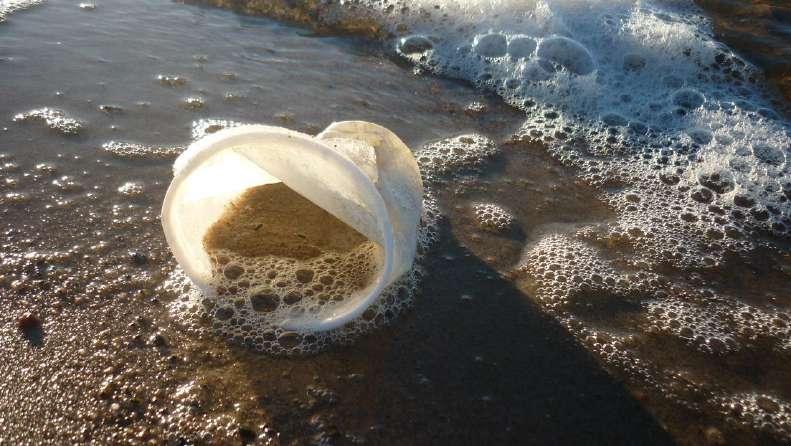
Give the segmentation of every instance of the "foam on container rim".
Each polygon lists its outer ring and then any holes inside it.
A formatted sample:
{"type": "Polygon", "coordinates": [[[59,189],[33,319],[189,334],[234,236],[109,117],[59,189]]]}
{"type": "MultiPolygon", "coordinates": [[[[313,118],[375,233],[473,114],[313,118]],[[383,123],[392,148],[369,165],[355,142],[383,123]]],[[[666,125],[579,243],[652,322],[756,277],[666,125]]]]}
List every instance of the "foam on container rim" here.
{"type": "Polygon", "coordinates": [[[395,134],[383,127],[363,121],[345,121],[332,124],[316,137],[275,126],[251,125],[225,129],[198,140],[175,160],[174,177],[165,196],[162,209],[162,223],[166,239],[178,263],[193,283],[206,295],[217,294],[211,284],[211,264],[202,242],[207,230],[223,213],[228,203],[250,187],[282,181],[286,185],[381,246],[383,258],[375,280],[349,298],[316,314],[289,317],[280,322],[283,329],[305,332],[333,330],[340,327],[360,316],[379,296],[386,287],[411,268],[417,245],[417,227],[422,210],[423,186],[417,164],[410,150],[395,134]]]}

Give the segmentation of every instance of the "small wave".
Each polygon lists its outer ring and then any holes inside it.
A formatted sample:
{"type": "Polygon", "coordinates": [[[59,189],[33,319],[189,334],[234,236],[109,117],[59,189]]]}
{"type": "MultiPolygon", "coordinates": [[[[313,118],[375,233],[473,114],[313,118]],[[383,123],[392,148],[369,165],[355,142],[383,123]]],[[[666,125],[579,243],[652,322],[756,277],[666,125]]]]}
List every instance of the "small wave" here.
{"type": "Polygon", "coordinates": [[[5,0],[0,3],[0,24],[6,21],[10,15],[18,11],[27,9],[38,5],[45,2],[43,0],[5,0]]]}

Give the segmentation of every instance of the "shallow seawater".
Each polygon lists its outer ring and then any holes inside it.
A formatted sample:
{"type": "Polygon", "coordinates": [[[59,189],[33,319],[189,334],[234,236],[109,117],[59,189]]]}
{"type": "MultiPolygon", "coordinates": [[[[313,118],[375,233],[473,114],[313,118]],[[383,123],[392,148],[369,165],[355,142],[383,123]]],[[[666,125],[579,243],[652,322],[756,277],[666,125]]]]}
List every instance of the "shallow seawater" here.
{"type": "Polygon", "coordinates": [[[761,67],[780,92],[786,103],[786,108],[791,100],[791,49],[788,44],[791,34],[791,5],[782,0],[755,1],[739,0],[716,1],[700,0],[696,1],[711,17],[718,36],[749,59],[761,67]]]}
{"type": "MultiPolygon", "coordinates": [[[[491,58],[483,81],[471,60],[462,76],[443,71],[457,39],[472,35],[476,51],[499,55],[498,43],[515,41],[480,34],[467,22],[424,59],[411,57],[428,47],[418,39],[405,47],[400,37],[421,28],[442,30],[433,19],[413,20],[408,9],[383,41],[379,29],[390,29],[388,3],[376,4],[358,21],[354,6],[295,17],[322,32],[221,10],[166,2],[97,1],[95,10],[53,0],[22,10],[12,4],[0,25],[0,244],[0,360],[0,437],[10,443],[325,444],[522,444],[526,443],[669,444],[779,444],[791,441],[791,257],[788,244],[788,125],[769,86],[728,77],[761,72],[732,52],[705,33],[705,19],[676,6],[624,15],[618,4],[601,17],[604,28],[626,23],[631,36],[661,36],[668,44],[640,54],[640,40],[584,41],[586,50],[558,37],[531,48],[527,37],[511,47],[554,60],[527,71],[547,78],[507,92],[489,82],[501,73],[512,74],[511,59],[491,58]],[[194,138],[233,123],[267,123],[315,134],[334,121],[362,118],[391,128],[416,152],[426,182],[439,204],[438,236],[424,256],[415,300],[363,335],[304,357],[269,356],[199,328],[207,322],[173,314],[174,303],[184,298],[161,287],[177,268],[162,234],[158,211],[171,176],[171,162],[194,138]],[[674,27],[703,42],[693,57],[725,60],[729,73],[713,75],[678,56],[681,74],[654,93],[653,115],[624,99],[569,108],[557,92],[568,86],[586,99],[591,75],[604,74],[599,88],[638,91],[653,79],[605,71],[622,64],[607,59],[609,49],[630,45],[629,71],[662,60],[662,50],[674,51],[674,27]],[[333,37],[329,23],[358,33],[373,22],[376,37],[333,37]],[[654,130],[634,138],[620,121],[640,122],[654,130]],[[589,51],[593,66],[563,59],[568,51],[589,51]],[[633,147],[660,144],[632,161],[633,147]],[[694,111],[698,92],[711,107],[694,111]],[[662,26],[660,34],[642,33],[642,26],[662,26]],[[530,95],[535,105],[515,104],[530,95]]],[[[561,22],[587,24],[572,6],[530,16],[547,33],[557,33],[561,22]]],[[[481,26],[517,26],[509,21],[481,21],[481,26]]]]}

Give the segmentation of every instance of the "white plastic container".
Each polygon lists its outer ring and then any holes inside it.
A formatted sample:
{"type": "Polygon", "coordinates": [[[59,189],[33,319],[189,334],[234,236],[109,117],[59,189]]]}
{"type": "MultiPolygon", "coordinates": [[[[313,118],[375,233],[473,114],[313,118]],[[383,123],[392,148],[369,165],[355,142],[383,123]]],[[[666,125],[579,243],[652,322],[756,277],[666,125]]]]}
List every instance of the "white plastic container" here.
{"type": "Polygon", "coordinates": [[[305,332],[330,330],[341,326],[361,315],[378,297],[386,287],[410,269],[416,252],[417,228],[422,210],[423,188],[418,166],[409,149],[395,134],[378,125],[361,121],[346,121],[332,124],[316,137],[277,127],[254,125],[224,129],[194,142],[174,163],[174,177],[165,197],[162,210],[162,222],[166,239],[176,259],[192,282],[208,296],[214,296],[216,292],[211,285],[211,263],[203,245],[203,238],[209,228],[224,212],[227,204],[250,187],[282,181],[287,186],[381,246],[384,254],[377,277],[371,284],[340,303],[314,314],[286,318],[280,324],[284,329],[305,332]]]}

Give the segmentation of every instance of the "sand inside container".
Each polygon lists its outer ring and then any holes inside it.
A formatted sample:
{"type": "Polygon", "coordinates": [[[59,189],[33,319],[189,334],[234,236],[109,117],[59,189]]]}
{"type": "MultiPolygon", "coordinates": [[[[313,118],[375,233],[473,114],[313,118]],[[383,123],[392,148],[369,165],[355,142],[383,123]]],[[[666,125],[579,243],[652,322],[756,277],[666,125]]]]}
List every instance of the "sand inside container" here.
{"type": "Polygon", "coordinates": [[[225,212],[207,231],[203,239],[204,246],[212,261],[213,278],[219,295],[247,296],[254,311],[271,312],[288,305],[308,305],[302,298],[314,295],[319,306],[328,301],[340,301],[371,283],[377,273],[381,256],[381,247],[321,208],[281,183],[273,183],[249,188],[229,204],[225,212]]]}

